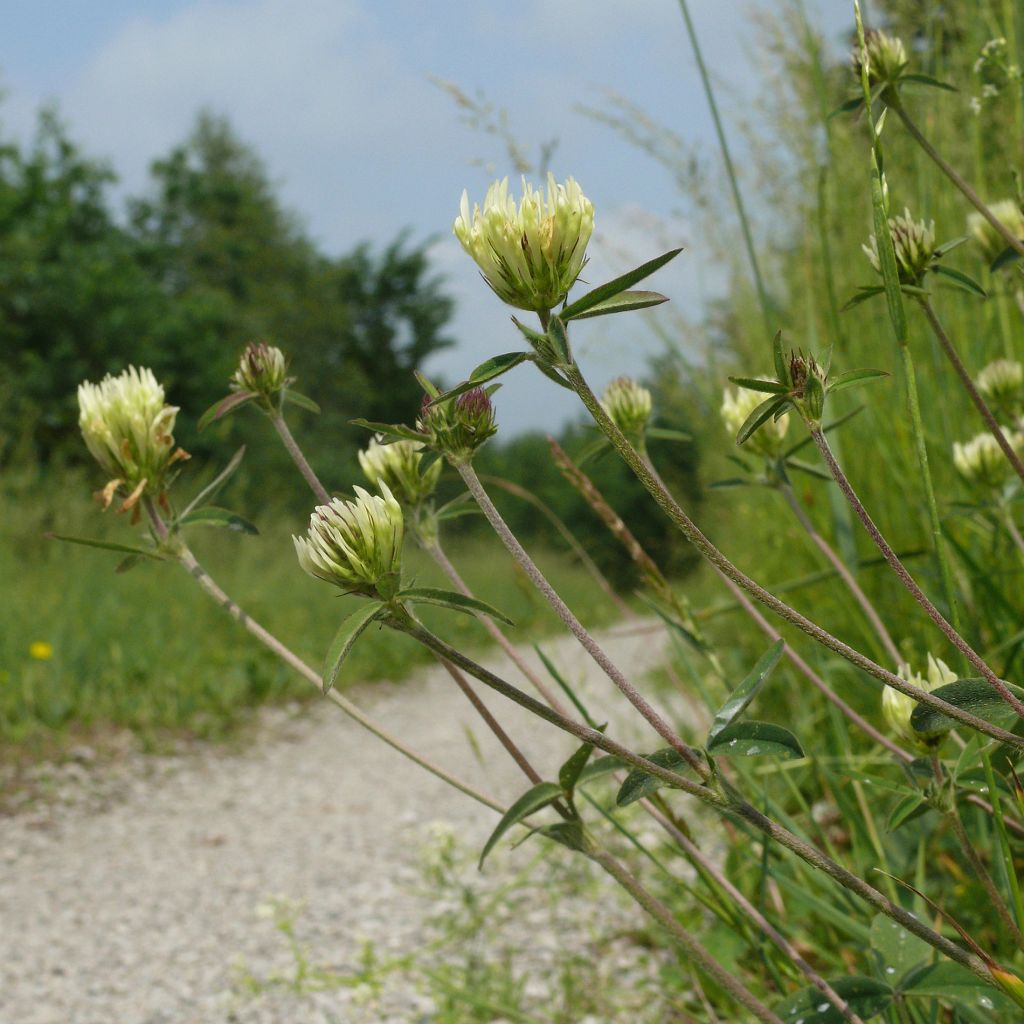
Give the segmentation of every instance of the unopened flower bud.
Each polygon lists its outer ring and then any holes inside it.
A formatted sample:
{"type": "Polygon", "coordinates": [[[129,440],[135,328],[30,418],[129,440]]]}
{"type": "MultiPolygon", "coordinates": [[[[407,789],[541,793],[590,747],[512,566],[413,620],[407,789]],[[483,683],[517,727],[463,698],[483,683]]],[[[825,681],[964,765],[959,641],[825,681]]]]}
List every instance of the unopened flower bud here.
{"type": "Polygon", "coordinates": [[[242,354],[239,365],[232,378],[232,385],[238,390],[254,392],[269,398],[278,393],[286,383],[286,360],[281,350],[265,342],[253,342],[248,345],[242,354]]]}
{"type": "Polygon", "coordinates": [[[631,439],[642,437],[652,412],[652,397],[650,391],[628,377],[623,376],[615,379],[607,385],[602,398],[602,405],[609,416],[622,433],[631,439]]]}
{"type": "Polygon", "coordinates": [[[1024,364],[1016,360],[998,359],[984,367],[977,376],[977,385],[979,390],[999,412],[1008,417],[1015,417],[1024,411],[1024,364]]]}
{"type": "Polygon", "coordinates": [[[492,184],[486,194],[483,210],[475,204],[471,215],[467,193],[463,192],[460,214],[454,224],[454,232],[465,250],[476,262],[488,284],[503,301],[517,308],[546,313],[561,302],[576,280],[585,262],[586,248],[593,230],[593,207],[573,178],[560,185],[548,174],[546,196],[522,179],[522,197],[518,206],[509,191],[507,178],[492,184]]]}
{"type": "MultiPolygon", "coordinates": [[[[986,262],[990,263],[1009,246],[1005,238],[995,230],[980,212],[974,211],[967,216],[967,232],[981,248],[986,262]]],[[[1018,201],[1008,198],[988,204],[990,211],[1010,232],[1014,237],[1024,240],[1024,214],[1018,201]]]]}
{"type": "MultiPolygon", "coordinates": [[[[904,215],[889,219],[889,226],[894,246],[900,282],[918,285],[933,264],[935,257],[935,237],[934,222],[914,221],[909,210],[905,208],[904,215]]],[[[862,248],[876,272],[882,273],[876,237],[873,233],[862,248]]]]}
{"type": "MultiPolygon", "coordinates": [[[[955,467],[968,481],[982,487],[998,489],[1005,483],[1012,469],[996,439],[990,432],[981,432],[967,442],[953,442],[953,459],[955,467]]],[[[1014,431],[1003,428],[1003,432],[1013,449],[1021,449],[1024,438],[1014,431]]]]}
{"type": "Polygon", "coordinates": [[[415,507],[432,495],[443,467],[442,461],[438,458],[424,471],[420,468],[423,460],[422,444],[411,440],[403,440],[385,444],[379,443],[375,437],[366,449],[358,453],[359,464],[372,485],[385,484],[403,507],[415,507]]]}
{"type": "Polygon", "coordinates": [[[807,422],[812,425],[820,424],[822,418],[826,391],[827,374],[817,363],[813,357],[806,357],[801,353],[792,353],[790,360],[790,376],[792,384],[793,403],[807,422]]]}
{"type": "Polygon", "coordinates": [[[118,376],[106,375],[99,384],[84,382],[78,387],[79,425],[89,451],[111,479],[102,493],[105,506],[109,506],[115,492],[122,487],[129,493],[121,509],[133,508],[142,495],[160,496],[165,488],[167,470],[175,462],[189,457],[183,450],[174,448],[173,430],[178,409],[166,404],[164,390],[150,369],[130,367],[118,376]]]}
{"type": "MultiPolygon", "coordinates": [[[[882,695],[882,706],[883,716],[893,733],[907,744],[922,750],[932,750],[940,741],[945,732],[930,734],[918,732],[911,724],[911,717],[918,702],[912,697],[886,685],[882,695]]],[[[943,685],[957,681],[957,675],[940,659],[936,659],[929,653],[927,663],[927,674],[924,678],[920,673],[912,673],[909,665],[901,665],[896,672],[899,677],[923,690],[930,692],[943,685]]]]}
{"type": "MultiPolygon", "coordinates": [[[[769,396],[742,388],[736,389],[726,387],[723,392],[723,399],[720,411],[722,419],[727,431],[735,437],[754,409],[769,396]]],[[[777,420],[771,418],[749,437],[744,446],[758,454],[768,458],[777,458],[781,451],[789,424],[789,414],[785,413],[777,420]]]]}
{"type": "Polygon", "coordinates": [[[474,388],[452,399],[439,403],[431,403],[429,396],[425,397],[417,426],[430,436],[433,447],[455,463],[468,461],[479,447],[497,431],[493,405],[483,388],[474,388]]]}
{"type": "Polygon", "coordinates": [[[373,495],[358,486],[354,488],[356,499],[348,502],[335,497],[329,504],[317,506],[311,516],[307,537],[292,537],[300,565],[308,574],[349,591],[375,596],[382,590],[394,590],[400,573],[404,523],[401,506],[383,482],[380,486],[381,496],[373,495]]]}
{"type": "MultiPolygon", "coordinates": [[[[883,83],[896,84],[908,65],[906,48],[900,38],[890,36],[881,30],[873,29],[865,32],[865,43],[867,55],[869,85],[875,86],[883,83]]],[[[859,45],[854,47],[851,57],[855,72],[859,79],[862,69],[864,54],[859,45]]]]}

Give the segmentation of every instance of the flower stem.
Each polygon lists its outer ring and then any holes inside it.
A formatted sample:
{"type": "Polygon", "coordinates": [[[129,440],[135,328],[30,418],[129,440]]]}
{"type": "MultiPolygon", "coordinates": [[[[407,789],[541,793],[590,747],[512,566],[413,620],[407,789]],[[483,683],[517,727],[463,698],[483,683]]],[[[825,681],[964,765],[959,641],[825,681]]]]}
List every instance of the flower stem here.
{"type": "Polygon", "coordinates": [[[544,576],[504,521],[470,464],[463,462],[456,467],[470,492],[506,548],[523,568],[532,582],[584,648],[616,686],[654,729],[705,781],[710,777],[710,769],[704,761],[666,722],[613,663],[601,647],[575,616],[544,576]]]}
{"type": "Polygon", "coordinates": [[[1024,739],[961,709],[902,679],[843,642],[772,594],[732,563],[697,527],[607,415],[575,363],[565,368],[566,376],[602,431],[665,513],[702,555],[730,579],[758,601],[823,645],[859,668],[895,689],[973,729],[1010,745],[1016,749],[1024,749],[1024,739]]]}
{"type": "Polygon", "coordinates": [[[316,497],[320,504],[330,504],[331,497],[306,459],[302,451],[291,432],[283,416],[279,410],[275,409],[269,413],[269,417],[281,439],[285,448],[316,497]]]}
{"type": "Polygon", "coordinates": [[[922,133],[907,113],[901,102],[895,102],[893,107],[911,136],[928,156],[1003,239],[1009,247],[1024,255],[1024,243],[1013,234],[993,213],[961,175],[943,158],[922,133]]]}
{"type": "Polygon", "coordinates": [[[995,674],[987,664],[960,635],[941,614],[920,588],[876,526],[834,457],[824,433],[818,428],[811,428],[811,434],[834,479],[855,513],[889,565],[908,591],[950,642],[981,674],[1019,716],[1024,717],[1024,705],[995,674]]]}
{"type": "Polygon", "coordinates": [[[927,297],[921,296],[919,303],[938,341],[961,381],[971,400],[1017,475],[1024,481],[1024,462],[1013,448],[993,413],[979,392],[950,338],[944,329],[927,297]]]}

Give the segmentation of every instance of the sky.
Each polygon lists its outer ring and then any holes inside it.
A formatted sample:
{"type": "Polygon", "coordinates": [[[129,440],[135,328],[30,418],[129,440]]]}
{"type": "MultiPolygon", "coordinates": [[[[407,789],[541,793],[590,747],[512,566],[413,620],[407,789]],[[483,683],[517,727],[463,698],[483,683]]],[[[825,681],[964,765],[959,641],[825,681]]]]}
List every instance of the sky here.
{"type": "MultiPolygon", "coordinates": [[[[578,108],[608,106],[610,93],[624,96],[714,158],[713,128],[676,0],[178,0],[5,0],[0,55],[3,130],[29,139],[39,105],[55,101],[76,140],[89,154],[109,160],[126,195],[145,192],[149,164],[183,139],[203,107],[224,115],[264,161],[286,207],[298,213],[308,232],[329,253],[343,253],[365,239],[381,247],[407,228],[413,241],[431,240],[431,258],[458,305],[451,332],[458,345],[434,358],[426,369],[453,383],[490,355],[519,348],[518,333],[450,232],[463,188],[479,202],[492,179],[515,173],[500,142],[466,125],[450,95],[433,83],[444,79],[507,110],[510,128],[536,158],[539,141],[559,140],[550,167],[558,178],[575,177],[595,206],[595,235],[585,276],[591,286],[663,251],[666,232],[687,251],[647,282],[693,313],[716,288],[716,274],[701,263],[701,241],[679,216],[680,198],[667,171],[578,108]]],[[[770,8],[773,0],[689,0],[707,63],[722,86],[724,113],[758,86],[751,60],[751,8],[770,8]]],[[[579,361],[596,388],[622,373],[639,375],[659,344],[642,325],[612,318],[579,324],[573,340],[579,361]]],[[[556,430],[579,413],[574,399],[525,366],[509,375],[497,400],[499,422],[507,431],[556,430]]],[[[852,19],[849,0],[804,0],[810,17],[837,48],[852,19]]],[[[280,338],[282,348],[301,346],[301,339],[280,338]]]]}

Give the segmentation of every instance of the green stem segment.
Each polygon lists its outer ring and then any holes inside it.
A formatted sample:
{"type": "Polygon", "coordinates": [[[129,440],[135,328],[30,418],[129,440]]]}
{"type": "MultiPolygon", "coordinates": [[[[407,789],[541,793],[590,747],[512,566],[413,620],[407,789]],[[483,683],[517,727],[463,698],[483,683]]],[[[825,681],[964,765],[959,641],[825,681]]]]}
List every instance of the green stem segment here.
{"type": "Polygon", "coordinates": [[[315,495],[319,503],[325,505],[330,503],[331,497],[306,459],[302,451],[291,432],[282,414],[276,409],[269,413],[269,417],[280,437],[285,448],[307,483],[315,495]]]}
{"type": "Polygon", "coordinates": [[[969,727],[1018,749],[1024,749],[1024,739],[963,710],[904,680],[846,644],[772,594],[736,566],[702,533],[607,415],[577,366],[574,362],[563,368],[567,378],[602,431],[665,513],[695,547],[727,577],[758,601],[821,644],[887,685],[969,727]]]}

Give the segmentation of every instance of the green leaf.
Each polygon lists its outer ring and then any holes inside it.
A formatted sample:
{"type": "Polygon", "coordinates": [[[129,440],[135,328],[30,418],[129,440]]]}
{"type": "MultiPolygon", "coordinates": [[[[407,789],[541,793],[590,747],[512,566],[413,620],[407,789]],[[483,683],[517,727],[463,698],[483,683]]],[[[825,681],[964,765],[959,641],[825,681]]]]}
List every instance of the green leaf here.
{"type": "Polygon", "coordinates": [[[736,436],[736,445],[742,445],[756,430],[779,410],[783,409],[787,403],[786,399],[773,395],[757,406],[750,414],[740,428],[736,436]]]}
{"type": "Polygon", "coordinates": [[[513,621],[494,607],[480,600],[456,592],[433,588],[414,588],[403,589],[395,596],[416,604],[430,604],[473,615],[483,614],[513,626],[513,621]]]}
{"type": "Polygon", "coordinates": [[[563,322],[576,318],[582,313],[625,291],[669,262],[682,251],[682,247],[672,250],[594,289],[561,310],[559,315],[563,322]]]}
{"type": "Polygon", "coordinates": [[[223,487],[240,466],[247,447],[243,444],[235,453],[224,469],[204,488],[198,493],[186,507],[180,515],[183,516],[200,507],[213,498],[223,487]]]}
{"type": "Polygon", "coordinates": [[[548,324],[547,337],[548,344],[555,357],[555,361],[561,365],[568,365],[571,361],[568,337],[563,320],[556,316],[552,316],[548,324]]]}
{"type": "MultiPolygon", "coordinates": [[[[847,976],[828,980],[830,986],[862,1020],[866,1020],[884,1011],[892,1002],[893,990],[885,983],[863,976],[847,976]]],[[[776,1015],[787,1022],[800,1020],[803,1024],[844,1024],[843,1016],[816,987],[808,987],[779,1003],[773,1008],[776,1015]]]]}
{"type": "Polygon", "coordinates": [[[565,389],[572,390],[571,386],[554,368],[549,365],[541,358],[533,358],[533,361],[536,366],[544,375],[557,384],[565,389]]]}
{"type": "Polygon", "coordinates": [[[887,371],[876,369],[865,368],[846,371],[833,377],[828,381],[827,392],[830,394],[841,391],[868,381],[890,376],[887,371]]]}
{"type": "Polygon", "coordinates": [[[141,562],[142,556],[135,554],[127,556],[118,563],[114,570],[116,574],[123,574],[129,571],[141,562]]]}
{"type": "Polygon", "coordinates": [[[886,831],[893,832],[908,822],[924,814],[929,810],[929,806],[919,793],[912,793],[904,796],[899,800],[890,814],[886,824],[886,831]]]}
{"type": "Polygon", "coordinates": [[[368,429],[385,437],[423,442],[429,439],[425,436],[401,424],[387,424],[358,418],[349,421],[354,425],[368,429]]]}
{"type": "Polygon", "coordinates": [[[980,284],[968,275],[953,268],[939,264],[931,267],[933,273],[940,275],[948,280],[961,290],[974,294],[982,298],[987,298],[987,293],[980,284]]]}
{"type": "Polygon", "coordinates": [[[937,999],[972,1010],[1011,1012],[1015,1011],[1015,1004],[1010,998],[996,988],[987,985],[966,968],[948,960],[916,970],[907,977],[902,990],[905,996],[937,999]]]}
{"type": "MultiPolygon", "coordinates": [[[[625,806],[644,798],[662,788],[674,788],[670,784],[640,768],[631,770],[616,795],[616,805],[625,806]]],[[[680,754],[672,748],[663,748],[646,756],[648,760],[661,767],[676,771],[680,771],[688,766],[680,754]]]]}
{"type": "Polygon", "coordinates": [[[963,244],[970,240],[970,236],[959,236],[939,245],[933,250],[933,254],[938,257],[943,257],[963,244]]]}
{"type": "Polygon", "coordinates": [[[785,394],[789,389],[789,385],[776,381],[772,381],[741,377],[731,376],[728,379],[733,383],[742,388],[750,390],[772,394],[785,394]]]}
{"type": "Polygon", "coordinates": [[[570,820],[543,826],[537,830],[538,833],[574,851],[584,852],[589,849],[591,845],[588,839],[582,822],[578,820],[570,820]]]}
{"type": "Polygon", "coordinates": [[[516,351],[495,356],[485,361],[473,369],[469,377],[469,383],[476,386],[491,380],[519,365],[530,357],[528,352],[516,351]]]}
{"type": "Polygon", "coordinates": [[[691,442],[693,439],[692,435],[685,432],[673,429],[658,427],[648,427],[646,431],[646,435],[648,439],[669,440],[684,443],[691,442]]]}
{"type": "Polygon", "coordinates": [[[863,97],[858,95],[847,100],[838,107],[829,113],[827,120],[830,120],[845,113],[851,112],[860,108],[864,102],[863,97]]]}
{"type": "Polygon", "coordinates": [[[175,522],[175,527],[179,529],[190,526],[210,526],[230,529],[235,531],[252,535],[258,535],[259,531],[255,525],[243,516],[220,507],[214,506],[206,506],[181,515],[175,522]]]}
{"type": "Polygon", "coordinates": [[[368,606],[352,613],[343,620],[332,641],[326,656],[322,676],[324,694],[328,693],[335,683],[343,663],[361,634],[367,628],[385,606],[379,601],[371,601],[368,606]]]}
{"type": "Polygon", "coordinates": [[[737,721],[723,728],[707,745],[707,750],[720,756],[770,756],[792,759],[804,758],[805,754],[796,737],[788,730],[775,724],[757,721],[737,721]]]}
{"type": "Polygon", "coordinates": [[[782,656],[785,644],[780,638],[767,649],[716,713],[708,733],[707,739],[709,743],[713,740],[745,710],[756,695],[782,656]]]}
{"type": "Polygon", "coordinates": [[[919,84],[952,92],[958,92],[957,87],[928,75],[919,73],[913,73],[909,74],[902,74],[899,79],[901,84],[906,83],[912,83],[919,84]]]}
{"type": "Polygon", "coordinates": [[[530,344],[536,349],[545,350],[548,344],[548,340],[546,335],[533,329],[520,321],[515,315],[511,317],[513,322],[530,344]]]}
{"type": "Polygon", "coordinates": [[[756,481],[740,477],[732,477],[712,482],[708,486],[709,489],[723,489],[747,486],[758,486],[756,481]]]}
{"type": "MultiPolygon", "coordinates": [[[[968,678],[941,686],[932,691],[933,695],[962,710],[969,712],[991,724],[1011,730],[1019,720],[1017,715],[988,682],[980,678],[968,678]]],[[[927,734],[936,734],[950,731],[959,724],[955,720],[926,705],[918,704],[911,716],[911,725],[916,731],[927,734]]],[[[1024,699],[1024,690],[1007,682],[1008,689],[1018,698],[1024,699]]]]}
{"type": "Polygon", "coordinates": [[[579,788],[591,780],[621,769],[626,768],[626,763],[614,755],[605,755],[587,764],[580,773],[574,787],[579,788]]]}
{"type": "Polygon", "coordinates": [[[561,787],[551,782],[541,782],[533,787],[516,800],[502,817],[486,842],[480,855],[478,867],[482,868],[484,861],[499,839],[515,824],[532,814],[551,804],[562,797],[561,787]]]}
{"type": "Polygon", "coordinates": [[[282,402],[292,404],[318,415],[322,412],[319,405],[312,399],[300,393],[290,389],[284,389],[281,394],[282,402]]]}
{"type": "Polygon", "coordinates": [[[794,458],[790,458],[783,460],[787,469],[797,471],[827,482],[832,482],[832,476],[826,471],[816,466],[794,458]]]}
{"type": "Polygon", "coordinates": [[[260,397],[256,392],[241,391],[232,393],[216,402],[203,413],[198,422],[197,429],[201,432],[214,421],[221,418],[240,406],[260,397]]]}
{"type": "Polygon", "coordinates": [[[582,319],[641,309],[651,307],[668,301],[668,296],[652,291],[635,291],[627,290],[602,302],[581,313],[571,317],[561,316],[562,321],[582,319]]]}
{"type": "Polygon", "coordinates": [[[579,778],[591,755],[594,748],[592,743],[584,743],[566,760],[559,770],[559,784],[564,792],[571,795],[579,778]]]}
{"type": "Polygon", "coordinates": [[[1022,258],[1022,254],[1013,246],[1007,246],[993,261],[990,267],[990,271],[994,272],[1022,258]]]}
{"type": "Polygon", "coordinates": [[[872,919],[870,933],[870,948],[878,961],[879,969],[893,985],[898,986],[901,979],[913,968],[930,960],[932,951],[929,945],[884,914],[879,913],[872,919]]]}
{"type": "Polygon", "coordinates": [[[53,539],[80,545],[145,557],[156,560],[163,560],[163,556],[152,550],[111,542],[54,533],[50,532],[43,535],[49,539],[53,539]]]}

